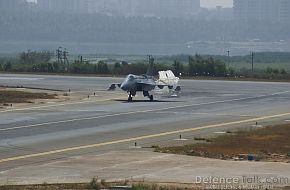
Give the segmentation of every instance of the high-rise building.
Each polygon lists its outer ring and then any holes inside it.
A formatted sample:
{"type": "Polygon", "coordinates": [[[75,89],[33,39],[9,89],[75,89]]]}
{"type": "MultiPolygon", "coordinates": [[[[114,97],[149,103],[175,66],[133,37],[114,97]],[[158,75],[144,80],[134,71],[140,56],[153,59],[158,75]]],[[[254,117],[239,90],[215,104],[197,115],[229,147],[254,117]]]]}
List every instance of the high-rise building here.
{"type": "Polygon", "coordinates": [[[100,13],[112,15],[135,16],[143,16],[166,17],[184,17],[196,14],[200,7],[200,0],[38,0],[38,5],[41,9],[51,11],[73,12],[88,13],[100,13]]]}
{"type": "Polygon", "coordinates": [[[185,17],[193,15],[197,13],[200,8],[200,0],[145,0],[147,1],[141,0],[133,0],[132,3],[133,11],[133,15],[136,16],[145,16],[166,17],[185,17]]]}
{"type": "Polygon", "coordinates": [[[105,13],[114,15],[135,16],[144,16],[165,17],[183,17],[192,15],[196,13],[200,8],[200,0],[89,0],[90,13],[105,13]]]}
{"type": "Polygon", "coordinates": [[[285,21],[289,21],[290,7],[290,1],[288,0],[234,0],[234,12],[235,18],[236,20],[247,21],[256,20],[263,21],[263,20],[272,22],[285,21]]]}
{"type": "Polygon", "coordinates": [[[86,13],[88,10],[88,0],[37,0],[37,4],[40,9],[52,12],[68,12],[72,13],[81,12],[86,13]]]}
{"type": "Polygon", "coordinates": [[[281,0],[280,7],[279,15],[279,19],[284,22],[289,22],[290,20],[290,1],[288,0],[281,0]]]}
{"type": "Polygon", "coordinates": [[[26,3],[26,1],[24,0],[0,0],[0,9],[5,10],[13,10],[18,8],[26,3]]]}

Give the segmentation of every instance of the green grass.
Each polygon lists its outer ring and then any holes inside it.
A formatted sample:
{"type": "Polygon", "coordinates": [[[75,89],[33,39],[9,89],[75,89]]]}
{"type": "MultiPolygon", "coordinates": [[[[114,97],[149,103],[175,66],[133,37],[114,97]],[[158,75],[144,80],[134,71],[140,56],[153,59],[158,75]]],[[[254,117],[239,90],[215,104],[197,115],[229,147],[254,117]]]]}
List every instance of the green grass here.
{"type": "MultiPolygon", "coordinates": [[[[284,69],[288,72],[290,72],[290,62],[286,63],[254,63],[254,69],[259,70],[265,70],[269,67],[273,68],[274,69],[284,69]]],[[[243,69],[245,68],[250,70],[252,67],[251,63],[240,62],[229,63],[230,67],[231,67],[238,70],[243,69]]]]}

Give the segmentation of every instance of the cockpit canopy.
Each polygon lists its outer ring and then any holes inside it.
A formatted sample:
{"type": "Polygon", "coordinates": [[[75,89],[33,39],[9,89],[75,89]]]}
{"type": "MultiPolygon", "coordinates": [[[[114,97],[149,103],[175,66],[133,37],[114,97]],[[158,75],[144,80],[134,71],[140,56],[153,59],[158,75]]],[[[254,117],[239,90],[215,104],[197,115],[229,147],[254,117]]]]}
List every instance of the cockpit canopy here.
{"type": "Polygon", "coordinates": [[[129,80],[134,80],[135,79],[134,75],[130,74],[129,74],[127,78],[129,80]]]}

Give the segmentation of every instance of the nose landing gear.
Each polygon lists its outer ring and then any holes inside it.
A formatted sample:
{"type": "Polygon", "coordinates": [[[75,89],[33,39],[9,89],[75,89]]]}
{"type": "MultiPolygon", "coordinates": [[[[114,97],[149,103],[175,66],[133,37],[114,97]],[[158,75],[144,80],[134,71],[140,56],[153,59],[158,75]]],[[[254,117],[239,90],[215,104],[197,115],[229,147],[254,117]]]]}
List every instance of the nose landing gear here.
{"type": "Polygon", "coordinates": [[[129,96],[128,98],[128,102],[132,102],[133,100],[132,96],[129,96]]]}
{"type": "Polygon", "coordinates": [[[133,99],[131,91],[128,96],[128,102],[132,102],[133,99]]]}

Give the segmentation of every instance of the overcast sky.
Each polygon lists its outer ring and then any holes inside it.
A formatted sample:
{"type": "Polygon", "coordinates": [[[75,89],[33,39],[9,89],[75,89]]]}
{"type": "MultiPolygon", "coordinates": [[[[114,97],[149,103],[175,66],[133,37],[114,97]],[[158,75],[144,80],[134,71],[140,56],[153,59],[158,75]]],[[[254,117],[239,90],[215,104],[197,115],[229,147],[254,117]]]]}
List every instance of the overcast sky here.
{"type": "MultiPolygon", "coordinates": [[[[216,6],[231,7],[233,6],[233,0],[201,0],[201,6],[204,7],[211,8],[215,8],[216,6]]],[[[26,0],[32,2],[37,0],[26,0]]]]}

